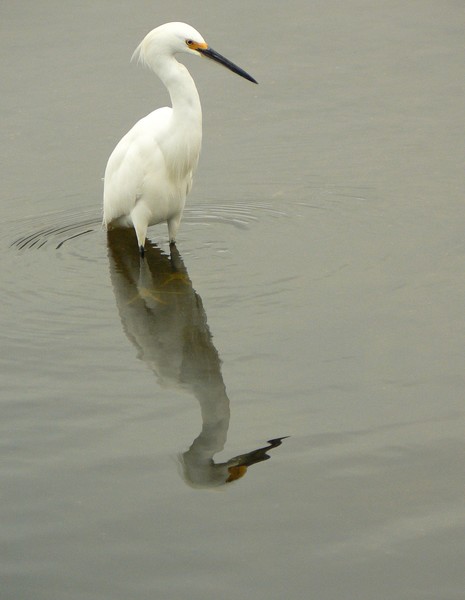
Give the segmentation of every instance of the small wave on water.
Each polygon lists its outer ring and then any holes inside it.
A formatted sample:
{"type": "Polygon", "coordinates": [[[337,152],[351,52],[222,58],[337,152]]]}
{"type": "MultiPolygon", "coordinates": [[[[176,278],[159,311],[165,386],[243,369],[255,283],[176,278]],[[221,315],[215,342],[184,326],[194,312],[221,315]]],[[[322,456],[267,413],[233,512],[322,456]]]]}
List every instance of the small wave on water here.
{"type": "Polygon", "coordinates": [[[100,230],[101,226],[101,217],[96,215],[96,209],[85,209],[78,211],[57,211],[35,217],[27,218],[16,222],[12,225],[22,229],[29,229],[26,233],[21,234],[14,241],[9,244],[11,248],[15,248],[19,250],[27,250],[38,249],[48,245],[54,244],[56,249],[58,249],[68,242],[81,236],[100,230]]]}
{"type": "MultiPolygon", "coordinates": [[[[16,221],[12,224],[12,228],[27,229],[27,233],[18,233],[16,239],[8,245],[18,250],[35,250],[54,245],[57,250],[77,238],[101,230],[101,216],[97,215],[97,210],[93,207],[76,211],[58,211],[16,221]]],[[[285,212],[277,209],[270,203],[263,202],[257,203],[239,203],[216,205],[187,205],[184,211],[183,223],[197,225],[220,224],[229,225],[241,229],[247,229],[252,224],[260,220],[261,216],[281,217],[286,216],[285,212]]]]}
{"type": "Polygon", "coordinates": [[[183,220],[187,223],[202,224],[217,223],[231,225],[240,229],[247,229],[251,224],[260,220],[260,217],[264,215],[278,217],[286,216],[285,212],[275,208],[272,203],[261,202],[253,203],[238,202],[233,204],[225,204],[213,205],[207,204],[199,206],[193,205],[185,208],[183,220]]]}

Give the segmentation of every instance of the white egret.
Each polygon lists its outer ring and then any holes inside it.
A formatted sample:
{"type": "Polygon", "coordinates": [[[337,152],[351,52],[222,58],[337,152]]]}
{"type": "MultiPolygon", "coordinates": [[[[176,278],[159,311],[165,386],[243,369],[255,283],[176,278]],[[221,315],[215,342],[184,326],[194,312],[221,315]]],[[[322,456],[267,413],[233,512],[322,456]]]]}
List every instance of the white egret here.
{"type": "Polygon", "coordinates": [[[175,60],[175,54],[183,53],[210,58],[252,82],[257,83],[250,75],[211,48],[194,28],[184,23],[175,22],[162,25],[151,31],[136,49],[133,56],[156,73],[169,91],[172,107],[159,108],[137,122],[116,146],[107,163],[104,181],[103,225],[107,230],[119,227],[134,227],[141,256],[144,256],[144,247],[148,226],[167,221],[170,244],[174,243],[181,219],[187,194],[191,190],[193,174],[197,165],[201,146],[202,130],[202,116],[200,100],[194,81],[185,66],[175,60]]]}

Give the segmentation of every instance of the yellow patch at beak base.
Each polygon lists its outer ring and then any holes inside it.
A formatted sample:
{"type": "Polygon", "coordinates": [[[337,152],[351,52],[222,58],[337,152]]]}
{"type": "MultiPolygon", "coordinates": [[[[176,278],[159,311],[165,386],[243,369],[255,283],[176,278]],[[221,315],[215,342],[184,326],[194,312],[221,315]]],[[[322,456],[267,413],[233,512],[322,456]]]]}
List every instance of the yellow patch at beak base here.
{"type": "Polygon", "coordinates": [[[190,49],[194,50],[198,50],[200,49],[204,50],[208,49],[208,44],[204,42],[202,43],[196,42],[189,40],[187,40],[186,43],[190,49]]]}

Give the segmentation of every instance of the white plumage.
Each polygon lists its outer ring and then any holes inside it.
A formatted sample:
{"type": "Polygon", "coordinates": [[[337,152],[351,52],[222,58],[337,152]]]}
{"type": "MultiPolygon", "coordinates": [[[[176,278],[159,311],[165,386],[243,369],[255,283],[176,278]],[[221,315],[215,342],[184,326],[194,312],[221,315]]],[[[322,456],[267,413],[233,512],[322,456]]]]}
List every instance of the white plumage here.
{"type": "Polygon", "coordinates": [[[159,108],[142,119],[120,140],[108,160],[104,182],[104,226],[108,229],[119,227],[134,227],[142,257],[148,226],[167,221],[170,243],[174,243],[181,219],[187,195],[191,189],[193,176],[199,158],[202,136],[202,114],[199,96],[194,82],[187,69],[175,59],[175,54],[184,53],[205,56],[218,62],[245,78],[257,83],[252,77],[209,47],[200,34],[192,27],[183,23],[168,23],[153,30],[144,39],[133,55],[157,74],[169,91],[172,107],[159,108]]]}

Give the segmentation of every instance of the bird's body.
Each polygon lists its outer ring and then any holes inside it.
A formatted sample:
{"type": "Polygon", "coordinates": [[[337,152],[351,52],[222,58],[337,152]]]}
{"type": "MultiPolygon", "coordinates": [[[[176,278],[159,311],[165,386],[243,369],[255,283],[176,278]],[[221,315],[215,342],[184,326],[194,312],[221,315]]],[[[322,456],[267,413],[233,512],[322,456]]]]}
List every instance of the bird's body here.
{"type": "Polygon", "coordinates": [[[195,84],[186,67],[177,61],[173,55],[180,52],[207,56],[223,64],[237,73],[253,81],[251,77],[208,47],[198,32],[187,24],[179,23],[171,23],[161,26],[149,33],[136,50],[135,55],[158,75],[169,91],[172,106],[158,109],[141,119],[117,144],[107,163],[104,182],[104,226],[108,229],[119,227],[134,227],[142,256],[148,226],[167,221],[170,243],[174,242],[181,219],[187,195],[191,189],[193,177],[199,158],[202,138],[202,114],[200,100],[195,84]]]}

